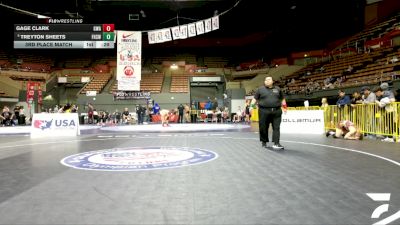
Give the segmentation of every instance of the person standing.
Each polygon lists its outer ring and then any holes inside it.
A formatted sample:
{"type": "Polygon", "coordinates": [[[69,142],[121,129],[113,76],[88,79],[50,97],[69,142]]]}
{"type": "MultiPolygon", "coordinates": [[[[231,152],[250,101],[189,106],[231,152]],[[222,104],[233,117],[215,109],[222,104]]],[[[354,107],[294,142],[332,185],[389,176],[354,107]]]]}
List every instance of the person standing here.
{"type": "Polygon", "coordinates": [[[139,105],[136,108],[137,117],[138,119],[138,123],[139,125],[143,124],[144,119],[145,109],[143,106],[139,105]]]}
{"type": "MultiPolygon", "coordinates": [[[[88,105],[88,124],[93,124],[94,120],[94,108],[92,104],[90,102],[88,105]]],[[[58,111],[58,107],[57,106],[57,111],[54,112],[57,112],[58,111]]],[[[55,109],[56,111],[56,108],[55,109]]]]}
{"type": "Polygon", "coordinates": [[[197,108],[194,102],[193,101],[190,108],[191,122],[192,123],[197,123],[197,108]]]}
{"type": "Polygon", "coordinates": [[[268,131],[269,126],[272,122],[273,134],[272,140],[274,144],[272,147],[274,149],[285,149],[280,143],[280,128],[282,112],[282,108],[286,113],[286,102],[283,93],[279,87],[273,85],[273,80],[271,76],[267,76],[264,81],[264,85],[260,87],[256,90],[252,104],[253,104],[257,101],[259,108],[259,128],[260,140],[262,143],[262,147],[268,147],[267,143],[269,142],[268,131]]]}
{"type": "Polygon", "coordinates": [[[185,107],[181,104],[180,104],[177,109],[178,109],[178,123],[183,123],[184,108],[185,107]]]}
{"type": "Polygon", "coordinates": [[[123,113],[122,111],[123,122],[124,124],[128,124],[128,118],[130,115],[129,111],[127,107],[125,107],[123,113]]]}

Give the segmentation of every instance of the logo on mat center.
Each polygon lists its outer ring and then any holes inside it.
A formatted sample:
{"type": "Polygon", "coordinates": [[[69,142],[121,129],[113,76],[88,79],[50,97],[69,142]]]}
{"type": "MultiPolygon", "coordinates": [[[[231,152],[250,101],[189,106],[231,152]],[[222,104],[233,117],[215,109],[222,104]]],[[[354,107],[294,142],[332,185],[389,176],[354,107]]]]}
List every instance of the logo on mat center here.
{"type": "Polygon", "coordinates": [[[111,171],[128,171],[149,170],[173,168],[198,164],[207,162],[215,159],[218,157],[217,153],[210,151],[196,148],[176,147],[134,147],[130,148],[119,148],[106,150],[92,151],[69,156],[61,160],[61,163],[66,166],[78,169],[88,170],[111,171]]]}
{"type": "MultiPolygon", "coordinates": [[[[379,202],[389,202],[390,200],[390,193],[365,193],[373,200],[379,202]]],[[[372,212],[371,218],[376,219],[380,218],[380,216],[384,213],[389,211],[389,204],[383,204],[379,206],[372,212]]],[[[395,213],[373,224],[374,225],[385,225],[395,221],[400,218],[400,210],[395,213]]]]}

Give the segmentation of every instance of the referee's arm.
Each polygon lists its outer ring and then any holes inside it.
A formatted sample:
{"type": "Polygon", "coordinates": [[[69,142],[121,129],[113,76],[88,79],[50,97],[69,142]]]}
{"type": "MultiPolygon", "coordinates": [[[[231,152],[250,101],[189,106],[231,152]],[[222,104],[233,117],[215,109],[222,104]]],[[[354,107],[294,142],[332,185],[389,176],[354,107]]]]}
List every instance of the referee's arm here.
{"type": "Polygon", "coordinates": [[[254,95],[252,101],[251,99],[250,107],[254,108],[254,105],[257,104],[260,97],[259,89],[257,89],[254,95]]]}
{"type": "Polygon", "coordinates": [[[280,90],[280,95],[282,100],[281,103],[281,107],[283,111],[283,112],[287,112],[287,105],[286,101],[285,96],[281,89],[280,90]]]}

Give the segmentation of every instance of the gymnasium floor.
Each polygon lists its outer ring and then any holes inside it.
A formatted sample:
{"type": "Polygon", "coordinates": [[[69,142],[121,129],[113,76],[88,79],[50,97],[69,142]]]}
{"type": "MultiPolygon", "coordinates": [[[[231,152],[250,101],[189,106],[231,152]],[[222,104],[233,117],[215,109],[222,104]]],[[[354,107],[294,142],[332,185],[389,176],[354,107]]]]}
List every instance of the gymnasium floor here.
{"type": "Polygon", "coordinates": [[[258,138],[257,125],[175,124],[163,129],[160,124],[154,125],[110,127],[83,126],[80,137],[33,139],[28,136],[29,128],[0,128],[0,224],[44,224],[48,225],[113,224],[330,224],[373,224],[380,221],[384,224],[400,224],[400,144],[365,140],[360,142],[328,138],[323,135],[292,135],[282,134],[281,143],[286,149],[282,151],[275,151],[262,148],[258,138]],[[390,201],[374,201],[365,193],[390,193],[390,201]],[[375,209],[384,204],[389,204],[388,211],[376,216],[370,218],[375,209]]]}

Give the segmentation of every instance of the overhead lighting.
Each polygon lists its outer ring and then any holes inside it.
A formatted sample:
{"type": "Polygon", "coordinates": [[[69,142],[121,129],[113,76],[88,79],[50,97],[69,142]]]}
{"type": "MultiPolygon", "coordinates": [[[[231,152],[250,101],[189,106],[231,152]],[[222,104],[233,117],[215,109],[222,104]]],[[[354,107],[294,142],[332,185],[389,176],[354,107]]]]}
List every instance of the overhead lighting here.
{"type": "Polygon", "coordinates": [[[140,13],[143,18],[147,17],[146,16],[145,12],[142,10],[140,10],[140,13]]]}
{"type": "Polygon", "coordinates": [[[170,69],[176,70],[177,68],[178,70],[178,66],[176,64],[172,64],[170,67],[170,69]]]}

